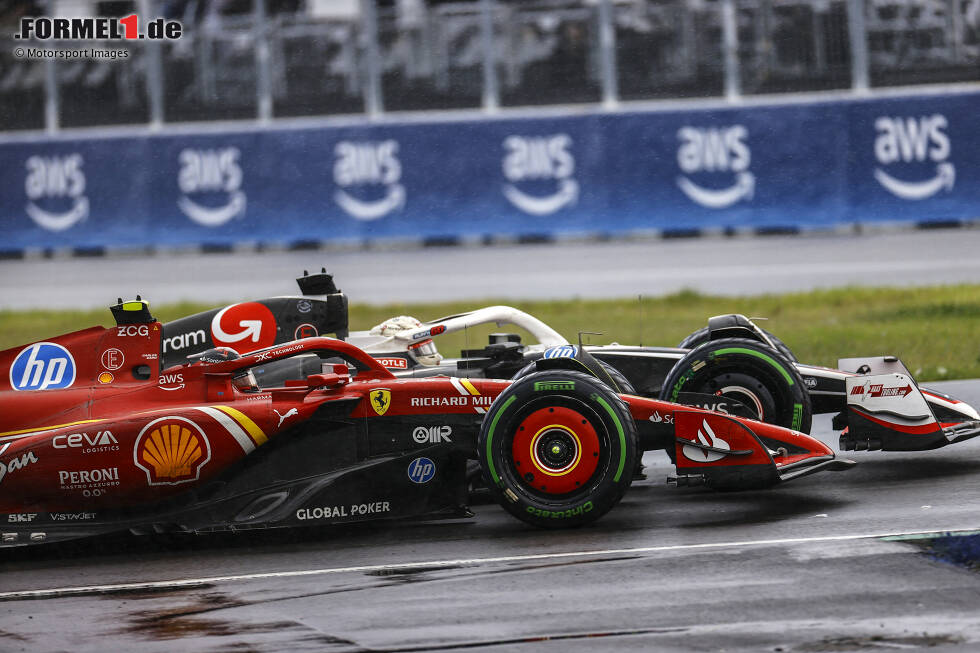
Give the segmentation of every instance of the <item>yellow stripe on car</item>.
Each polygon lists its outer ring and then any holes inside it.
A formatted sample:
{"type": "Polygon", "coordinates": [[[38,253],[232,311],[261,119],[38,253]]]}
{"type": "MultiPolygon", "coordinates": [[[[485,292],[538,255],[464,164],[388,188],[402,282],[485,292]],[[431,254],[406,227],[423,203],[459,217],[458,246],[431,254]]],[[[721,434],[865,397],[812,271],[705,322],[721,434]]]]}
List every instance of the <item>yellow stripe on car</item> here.
{"type": "Polygon", "coordinates": [[[25,437],[34,434],[66,427],[105,421],[101,419],[90,419],[60,424],[12,431],[0,433],[0,438],[16,436],[25,437]]]}
{"type": "Polygon", "coordinates": [[[263,445],[268,439],[266,435],[258,425],[245,414],[234,408],[227,406],[215,406],[220,410],[236,420],[248,433],[257,445],[263,445]]]}

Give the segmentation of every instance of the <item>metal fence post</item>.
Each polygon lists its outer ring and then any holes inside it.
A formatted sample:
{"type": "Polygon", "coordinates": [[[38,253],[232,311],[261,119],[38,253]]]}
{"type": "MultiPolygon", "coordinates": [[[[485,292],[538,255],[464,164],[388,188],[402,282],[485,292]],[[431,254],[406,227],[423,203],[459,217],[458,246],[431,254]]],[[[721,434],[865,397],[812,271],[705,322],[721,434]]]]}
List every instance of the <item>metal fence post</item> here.
{"type": "Polygon", "coordinates": [[[266,27],[266,0],[255,0],[253,11],[253,18],[254,22],[253,31],[256,44],[255,54],[256,76],[257,116],[259,122],[267,122],[271,120],[273,111],[271,88],[270,55],[266,27]]]}
{"type": "Polygon", "coordinates": [[[724,80],[725,97],[732,102],[741,98],[741,80],[739,58],[739,46],[738,27],[735,0],[722,0],[721,9],[721,16],[723,36],[724,80]]]}
{"type": "MultiPolygon", "coordinates": [[[[46,58],[44,62],[44,76],[45,102],[44,106],[45,130],[50,133],[58,132],[59,127],[59,94],[57,76],[57,71],[55,67],[55,60],[52,58],[46,58]]],[[[45,13],[49,16],[53,15],[53,0],[48,0],[45,4],[45,13]]]]}
{"type": "MultiPolygon", "coordinates": [[[[151,129],[158,129],[162,126],[164,118],[163,85],[162,46],[159,42],[152,40],[146,40],[141,43],[144,48],[147,63],[146,74],[147,97],[149,102],[149,124],[151,129]]],[[[144,21],[152,20],[156,15],[156,2],[152,0],[139,0],[137,8],[144,21]]]]}
{"type": "Polygon", "coordinates": [[[480,0],[481,20],[480,24],[482,55],[483,90],[482,101],[484,111],[492,113],[498,110],[500,103],[499,86],[497,73],[494,40],[494,20],[495,0],[480,0]]]}
{"type": "Polygon", "coordinates": [[[45,94],[45,130],[50,133],[54,133],[58,131],[59,127],[59,96],[58,85],[56,76],[55,61],[53,58],[46,58],[44,64],[44,70],[45,78],[44,82],[45,94]]]}
{"type": "Polygon", "coordinates": [[[864,9],[864,0],[848,0],[847,8],[848,22],[848,31],[851,55],[852,90],[857,93],[867,93],[870,87],[869,72],[869,59],[867,33],[864,9]]]}
{"type": "Polygon", "coordinates": [[[361,0],[362,18],[362,42],[364,54],[366,61],[366,87],[364,91],[366,112],[370,118],[376,118],[384,112],[381,82],[381,65],[378,44],[378,27],[375,0],[361,0]]]}
{"type": "Polygon", "coordinates": [[[616,58],[616,37],[611,0],[599,0],[598,9],[600,60],[600,66],[603,106],[608,109],[615,108],[618,104],[618,74],[616,58]]]}

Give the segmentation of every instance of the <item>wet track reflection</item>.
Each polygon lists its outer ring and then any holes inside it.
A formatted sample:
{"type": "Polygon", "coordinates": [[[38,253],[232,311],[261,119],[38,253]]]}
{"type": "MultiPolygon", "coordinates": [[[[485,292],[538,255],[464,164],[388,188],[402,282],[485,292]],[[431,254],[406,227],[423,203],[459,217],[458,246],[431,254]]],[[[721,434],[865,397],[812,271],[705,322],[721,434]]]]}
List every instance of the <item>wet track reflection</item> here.
{"type": "MultiPolygon", "coordinates": [[[[907,544],[862,535],[980,528],[980,442],[972,441],[945,449],[914,454],[854,453],[860,465],[849,472],[817,474],[769,491],[716,493],[697,488],[668,489],[663,482],[669,470],[665,456],[647,453],[647,479],[636,484],[617,508],[592,527],[543,533],[518,522],[493,505],[476,506],[474,519],[411,524],[363,524],[344,527],[199,536],[121,537],[5,551],[0,567],[0,632],[4,650],[253,651],[590,650],[602,649],[853,650],[884,646],[974,647],[980,638],[974,607],[980,602],[980,580],[975,574],[931,560],[907,544]],[[90,587],[75,593],[51,590],[90,587]]],[[[980,404],[980,383],[936,386],[980,404]]],[[[818,421],[819,434],[829,443],[835,437],[818,421]]]]}

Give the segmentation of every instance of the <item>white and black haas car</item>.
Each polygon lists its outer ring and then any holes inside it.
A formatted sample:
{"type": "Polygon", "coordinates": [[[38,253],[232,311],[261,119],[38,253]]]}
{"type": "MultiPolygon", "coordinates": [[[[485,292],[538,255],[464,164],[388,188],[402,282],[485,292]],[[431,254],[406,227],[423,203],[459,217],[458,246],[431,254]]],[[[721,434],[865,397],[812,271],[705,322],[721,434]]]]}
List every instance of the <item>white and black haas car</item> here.
{"type": "Polygon", "coordinates": [[[891,356],[839,359],[838,369],[801,364],[785,343],[741,314],[715,316],[675,347],[570,344],[566,338],[540,320],[511,306],[492,306],[424,322],[408,316],[393,317],[369,330],[348,331],[347,297],[335,287],[331,276],[323,272],[298,278],[303,295],[257,300],[192,316],[164,325],[164,341],[184,346],[177,352],[164,352],[165,359],[181,357],[220,342],[243,352],[258,348],[252,332],[261,320],[241,307],[263,307],[276,318],[262,323],[266,339],[275,334],[278,343],[291,340],[305,329],[310,335],[333,333],[374,356],[398,377],[456,376],[511,379],[527,373],[539,359],[556,359],[558,368],[577,369],[575,360],[582,349],[598,359],[609,373],[609,382],[622,392],[705,408],[809,432],[813,414],[833,414],[841,450],[877,450],[906,451],[934,449],[980,435],[980,415],[975,408],[945,394],[920,388],[902,362],[891,356]],[[493,333],[487,347],[462,351],[461,358],[443,358],[435,347],[438,336],[486,324],[510,325],[526,331],[537,342],[525,343],[514,333],[493,333]],[[230,333],[239,339],[231,343],[221,339],[230,333]]]}

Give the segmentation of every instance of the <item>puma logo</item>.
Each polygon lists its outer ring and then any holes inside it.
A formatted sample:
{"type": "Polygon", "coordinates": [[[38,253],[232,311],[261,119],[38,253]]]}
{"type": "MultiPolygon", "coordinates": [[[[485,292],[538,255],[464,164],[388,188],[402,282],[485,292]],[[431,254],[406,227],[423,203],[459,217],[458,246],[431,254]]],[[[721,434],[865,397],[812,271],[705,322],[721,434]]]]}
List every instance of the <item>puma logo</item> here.
{"type": "Polygon", "coordinates": [[[279,411],[274,409],[274,411],[279,417],[279,423],[277,427],[281,426],[284,421],[290,417],[298,414],[298,410],[295,407],[290,409],[284,414],[279,413],[279,411]]]}

